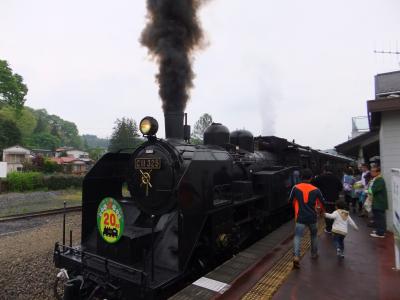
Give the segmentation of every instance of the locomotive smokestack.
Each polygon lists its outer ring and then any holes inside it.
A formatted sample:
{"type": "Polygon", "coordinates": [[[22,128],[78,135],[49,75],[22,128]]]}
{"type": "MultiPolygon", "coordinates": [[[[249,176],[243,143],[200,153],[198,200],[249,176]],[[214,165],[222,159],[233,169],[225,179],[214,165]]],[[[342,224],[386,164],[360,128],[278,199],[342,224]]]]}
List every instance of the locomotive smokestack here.
{"type": "Polygon", "coordinates": [[[192,69],[192,52],[202,46],[203,35],[197,15],[198,10],[201,4],[209,0],[147,0],[148,20],[147,24],[142,33],[140,42],[149,49],[149,54],[159,64],[159,72],[156,76],[156,80],[159,85],[159,91],[165,116],[166,137],[183,138],[183,113],[189,98],[190,90],[193,86],[193,80],[195,75],[192,69]]]}
{"type": "Polygon", "coordinates": [[[166,112],[164,113],[165,123],[165,134],[166,138],[183,139],[184,137],[184,128],[183,124],[184,114],[183,112],[166,112]]]}

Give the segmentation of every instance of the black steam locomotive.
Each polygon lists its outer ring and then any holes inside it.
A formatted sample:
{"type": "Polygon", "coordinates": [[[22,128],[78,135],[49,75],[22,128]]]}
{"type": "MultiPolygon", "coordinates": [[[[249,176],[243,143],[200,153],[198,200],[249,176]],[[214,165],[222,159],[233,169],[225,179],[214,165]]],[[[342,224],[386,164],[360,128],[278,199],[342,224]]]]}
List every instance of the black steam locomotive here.
{"type": "Polygon", "coordinates": [[[322,153],[275,137],[262,137],[254,138],[250,132],[243,130],[231,132],[223,125],[214,123],[204,133],[204,145],[193,145],[189,143],[190,129],[183,123],[184,113],[165,113],[166,139],[156,139],[158,125],[155,119],[147,117],[140,122],[140,130],[148,140],[132,153],[106,153],[86,176],[83,184],[82,234],[80,246],[76,247],[56,244],[54,254],[55,265],[70,279],[64,283],[64,299],[91,299],[99,297],[110,299],[164,299],[183,286],[216,266],[234,254],[292,217],[287,199],[290,188],[298,181],[299,167],[310,167],[316,170],[327,163],[337,166],[349,163],[347,159],[322,153]]]}

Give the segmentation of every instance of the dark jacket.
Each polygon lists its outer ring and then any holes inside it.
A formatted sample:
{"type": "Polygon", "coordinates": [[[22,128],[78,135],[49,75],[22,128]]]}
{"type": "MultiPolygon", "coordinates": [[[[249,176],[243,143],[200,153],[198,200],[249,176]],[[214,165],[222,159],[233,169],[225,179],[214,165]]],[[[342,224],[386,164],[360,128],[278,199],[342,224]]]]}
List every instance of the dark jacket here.
{"type": "Polygon", "coordinates": [[[321,192],[324,197],[325,200],[327,205],[334,205],[336,201],[337,201],[339,197],[339,193],[343,190],[343,186],[341,180],[331,173],[329,172],[330,173],[325,173],[315,178],[312,182],[313,185],[317,187],[321,192]]]}
{"type": "Polygon", "coordinates": [[[383,210],[384,210],[388,209],[388,205],[387,192],[385,182],[382,176],[380,175],[375,178],[374,178],[371,186],[370,189],[372,193],[372,209],[383,210]]]}
{"type": "Polygon", "coordinates": [[[324,197],[318,188],[309,183],[301,183],[294,186],[292,190],[290,195],[289,200],[293,205],[295,213],[295,218],[296,222],[304,224],[313,224],[317,222],[317,215],[316,208],[319,207],[323,208],[325,205],[324,197]]]}

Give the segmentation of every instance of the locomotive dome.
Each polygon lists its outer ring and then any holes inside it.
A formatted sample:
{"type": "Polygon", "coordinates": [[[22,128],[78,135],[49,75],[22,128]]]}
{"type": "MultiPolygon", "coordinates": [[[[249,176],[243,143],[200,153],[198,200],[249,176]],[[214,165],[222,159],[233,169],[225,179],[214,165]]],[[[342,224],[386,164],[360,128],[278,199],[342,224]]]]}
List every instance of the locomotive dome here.
{"type": "Polygon", "coordinates": [[[230,133],[228,128],[220,123],[212,123],[206,130],[204,133],[204,144],[207,145],[215,145],[222,146],[230,143],[229,142],[230,133]]]}
{"type": "Polygon", "coordinates": [[[234,145],[239,147],[239,149],[242,149],[250,152],[254,152],[254,141],[253,136],[251,132],[246,130],[234,130],[230,135],[230,143],[234,145]]]}

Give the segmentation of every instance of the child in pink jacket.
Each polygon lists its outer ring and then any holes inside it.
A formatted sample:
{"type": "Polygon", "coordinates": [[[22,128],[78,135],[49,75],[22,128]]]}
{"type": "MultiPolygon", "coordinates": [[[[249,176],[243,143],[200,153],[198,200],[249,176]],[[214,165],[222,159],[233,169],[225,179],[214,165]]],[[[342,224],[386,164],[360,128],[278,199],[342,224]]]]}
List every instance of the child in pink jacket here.
{"type": "Polygon", "coordinates": [[[332,232],[334,240],[336,245],[337,251],[337,256],[344,258],[344,239],[347,234],[348,230],[348,223],[357,230],[359,230],[357,226],[350,216],[348,211],[346,209],[346,204],[343,200],[339,200],[335,202],[336,209],[333,213],[329,214],[330,213],[325,213],[325,217],[334,220],[332,227],[332,232]]]}

